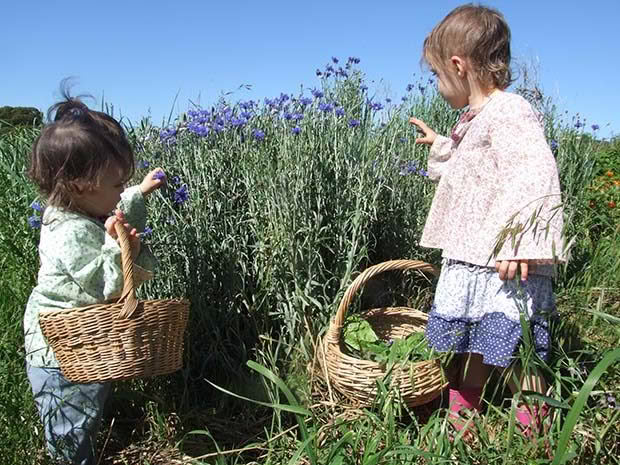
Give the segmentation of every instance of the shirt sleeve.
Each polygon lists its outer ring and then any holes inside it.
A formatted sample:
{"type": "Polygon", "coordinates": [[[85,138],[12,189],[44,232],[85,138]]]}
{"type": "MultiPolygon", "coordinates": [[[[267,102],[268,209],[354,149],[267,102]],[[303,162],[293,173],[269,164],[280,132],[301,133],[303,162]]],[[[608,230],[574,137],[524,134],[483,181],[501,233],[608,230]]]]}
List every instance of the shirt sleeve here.
{"type": "Polygon", "coordinates": [[[59,258],[61,268],[77,285],[86,296],[80,298],[76,296],[76,301],[97,302],[110,299],[120,295],[123,285],[123,276],[121,264],[121,253],[117,241],[107,234],[103,228],[90,221],[84,221],[77,224],[67,222],[67,227],[59,227],[55,233],[55,250],[53,254],[59,258]]]}
{"type": "Polygon", "coordinates": [[[145,199],[138,184],[125,190],[121,195],[121,200],[118,205],[118,207],[125,215],[126,221],[140,232],[144,231],[146,224],[147,213],[145,199]]]}
{"type": "Polygon", "coordinates": [[[494,220],[498,233],[495,251],[497,260],[529,259],[536,263],[553,263],[557,261],[564,261],[562,233],[563,224],[559,178],[554,157],[545,139],[543,129],[532,107],[525,100],[519,100],[512,111],[503,111],[490,130],[491,156],[495,157],[498,173],[496,181],[497,197],[494,203],[493,211],[489,213],[494,220]]]}
{"type": "Polygon", "coordinates": [[[429,180],[438,181],[444,173],[447,165],[450,160],[454,150],[453,142],[451,138],[439,135],[437,135],[435,140],[431,146],[428,159],[427,168],[429,180]]]}

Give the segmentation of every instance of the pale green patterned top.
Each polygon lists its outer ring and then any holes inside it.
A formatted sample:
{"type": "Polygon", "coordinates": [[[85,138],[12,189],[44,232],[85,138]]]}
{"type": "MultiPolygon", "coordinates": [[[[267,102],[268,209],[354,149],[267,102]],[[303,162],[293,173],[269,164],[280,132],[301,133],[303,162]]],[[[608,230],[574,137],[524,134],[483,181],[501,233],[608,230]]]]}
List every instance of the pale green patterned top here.
{"type": "MultiPolygon", "coordinates": [[[[44,212],[39,245],[40,266],[37,285],[33,290],[27,304],[24,319],[25,345],[26,360],[30,365],[40,367],[58,367],[58,363],[52,349],[47,343],[41,331],[38,320],[39,310],[44,309],[66,309],[100,303],[120,296],[123,285],[120,248],[118,242],[106,233],[103,223],[87,216],[49,206],[44,212]]],[[[137,185],[122,192],[119,208],[125,213],[126,221],[139,231],[143,231],[146,223],[146,209],[144,197],[137,185]]],[[[144,244],[135,262],[137,274],[141,280],[155,268],[155,258],[144,244]]]]}

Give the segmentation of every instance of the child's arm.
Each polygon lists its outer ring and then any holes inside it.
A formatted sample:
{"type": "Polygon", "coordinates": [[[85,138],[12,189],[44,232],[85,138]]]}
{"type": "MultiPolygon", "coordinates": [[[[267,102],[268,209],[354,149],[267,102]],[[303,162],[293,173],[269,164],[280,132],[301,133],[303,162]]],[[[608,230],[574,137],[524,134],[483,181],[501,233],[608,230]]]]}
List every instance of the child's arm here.
{"type": "Polygon", "coordinates": [[[421,120],[411,117],[409,122],[420,129],[423,133],[423,137],[415,139],[417,144],[424,144],[430,146],[430,150],[427,165],[428,177],[434,181],[438,181],[441,177],[445,169],[447,163],[451,158],[453,151],[453,143],[452,139],[439,135],[435,131],[430,128],[421,120]]]}
{"type": "Polygon", "coordinates": [[[495,260],[499,263],[499,269],[505,269],[509,278],[511,267],[515,272],[522,261],[527,260],[530,272],[532,264],[550,264],[563,259],[563,242],[562,235],[563,223],[559,180],[555,160],[544,136],[543,128],[533,109],[525,100],[515,97],[506,108],[500,108],[490,131],[490,150],[489,155],[493,157],[497,167],[497,183],[491,187],[496,193],[493,206],[489,213],[490,217],[495,219],[498,233],[505,231],[503,243],[497,245],[495,260]]]}

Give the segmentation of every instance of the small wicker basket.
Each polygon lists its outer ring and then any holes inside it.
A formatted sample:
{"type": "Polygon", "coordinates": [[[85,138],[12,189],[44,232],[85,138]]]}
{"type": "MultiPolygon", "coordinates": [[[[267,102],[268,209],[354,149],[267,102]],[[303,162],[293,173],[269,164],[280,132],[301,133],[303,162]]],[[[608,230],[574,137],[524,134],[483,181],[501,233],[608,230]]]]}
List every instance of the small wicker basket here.
{"type": "MultiPolygon", "coordinates": [[[[415,260],[394,260],[381,263],[368,268],[353,281],[347,290],[321,344],[319,344],[318,357],[322,373],[328,383],[359,406],[371,406],[378,391],[377,381],[390,380],[390,387],[398,389],[400,397],[410,408],[427,403],[438,397],[447,384],[438,360],[431,360],[396,364],[388,375],[385,366],[373,361],[359,359],[347,354],[348,350],[341,335],[347,310],[356,292],[372,277],[385,271],[415,269],[437,274],[437,270],[432,266],[424,262],[415,260]]],[[[370,310],[361,315],[370,323],[379,338],[384,340],[402,338],[416,331],[423,331],[427,321],[427,315],[420,311],[405,307],[390,307],[370,310]]]]}
{"type": "Polygon", "coordinates": [[[189,316],[189,301],[182,299],[163,299],[140,301],[136,298],[130,246],[126,229],[122,224],[116,223],[116,230],[120,241],[124,282],[124,288],[121,296],[116,303],[101,303],[78,308],[40,311],[39,321],[43,334],[53,349],[65,379],[78,383],[105,382],[147,377],[171,373],[181,368],[182,362],[184,334],[189,316]]]}

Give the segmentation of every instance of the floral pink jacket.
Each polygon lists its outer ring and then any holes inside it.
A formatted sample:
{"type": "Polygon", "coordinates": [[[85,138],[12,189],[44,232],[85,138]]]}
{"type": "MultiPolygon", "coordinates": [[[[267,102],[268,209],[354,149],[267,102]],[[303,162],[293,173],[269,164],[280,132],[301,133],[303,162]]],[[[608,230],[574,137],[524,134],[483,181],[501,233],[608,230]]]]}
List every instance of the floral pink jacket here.
{"type": "Polygon", "coordinates": [[[424,247],[443,249],[443,257],[483,266],[494,266],[496,260],[528,259],[533,266],[529,272],[548,275],[554,273],[551,264],[565,260],[562,234],[563,222],[560,187],[555,159],[545,139],[542,126],[535,111],[526,100],[515,94],[497,91],[474,118],[461,118],[450,138],[438,136],[431,147],[428,162],[429,177],[438,183],[420,243],[424,247]]]}

